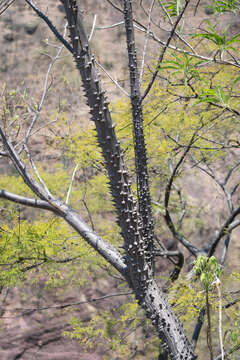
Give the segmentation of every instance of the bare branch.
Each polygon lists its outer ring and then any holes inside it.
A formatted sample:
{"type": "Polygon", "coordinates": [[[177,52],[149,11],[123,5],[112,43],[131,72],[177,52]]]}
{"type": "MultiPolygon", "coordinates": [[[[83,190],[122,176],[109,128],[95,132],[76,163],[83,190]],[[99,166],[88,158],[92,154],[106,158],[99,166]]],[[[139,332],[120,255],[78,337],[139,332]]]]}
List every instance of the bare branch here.
{"type": "Polygon", "coordinates": [[[44,20],[44,21],[48,26],[53,33],[54,33],[57,38],[67,49],[69,51],[72,53],[73,53],[73,49],[71,46],[62,36],[57,30],[56,27],[55,27],[47,16],[39,10],[33,2],[32,0],[25,0],[36,13],[40,18],[44,20]]]}
{"type": "MultiPolygon", "coordinates": [[[[43,106],[48,91],[48,87],[49,77],[52,69],[55,63],[59,58],[64,47],[64,45],[58,47],[58,50],[55,56],[56,57],[51,58],[51,62],[48,68],[45,78],[42,95],[39,103],[38,106],[37,110],[33,109],[32,110],[34,113],[32,121],[26,132],[24,139],[22,149],[18,151],[21,152],[23,148],[27,143],[30,136],[33,128],[38,118],[43,106]]],[[[63,37],[65,37],[67,28],[67,22],[64,28],[64,32],[63,37]]]]}
{"type": "Polygon", "coordinates": [[[170,281],[166,281],[168,282],[163,285],[164,292],[168,289],[172,282],[173,282],[178,279],[178,277],[181,271],[184,264],[184,258],[183,254],[179,250],[171,251],[165,250],[167,251],[161,250],[154,250],[154,254],[155,256],[170,257],[177,257],[178,259],[178,261],[173,263],[175,263],[175,268],[171,273],[169,277],[170,277],[170,281]]]}
{"type": "Polygon", "coordinates": [[[175,31],[185,12],[190,0],[186,0],[181,12],[178,16],[176,21],[170,32],[169,36],[166,43],[163,48],[158,60],[157,64],[156,69],[141,99],[141,103],[144,99],[148,94],[152,87],[155,80],[157,76],[166,51],[175,33],[175,31]]]}
{"type": "Polygon", "coordinates": [[[234,221],[229,225],[228,230],[231,234],[232,231],[233,230],[240,225],[240,219],[238,219],[234,221]]]}
{"type": "MultiPolygon", "coordinates": [[[[88,303],[92,303],[104,300],[110,298],[114,297],[131,295],[133,293],[130,291],[128,292],[120,293],[116,293],[110,294],[103,296],[86,300],[84,301],[69,303],[65,304],[48,306],[33,308],[19,308],[7,309],[7,311],[12,312],[21,312],[24,313],[20,315],[20,316],[37,311],[41,311],[51,309],[63,309],[69,307],[86,304],[88,303]]],[[[5,316],[1,316],[1,318],[15,318],[16,316],[11,317],[5,316]]],[[[1,311],[5,311],[5,308],[1,307],[0,308],[1,311]]]]}
{"type": "Polygon", "coordinates": [[[74,180],[76,172],[78,168],[78,164],[77,164],[74,169],[71,180],[67,194],[65,203],[68,204],[72,188],[72,187],[74,180]]]}
{"type": "Polygon", "coordinates": [[[100,63],[96,60],[95,61],[96,63],[99,67],[107,76],[123,93],[125,95],[128,97],[130,97],[130,94],[118,83],[119,82],[114,79],[113,78],[100,63]]]}
{"type": "Polygon", "coordinates": [[[239,302],[240,302],[240,297],[238,298],[237,298],[232,301],[227,303],[228,304],[223,305],[224,310],[225,309],[229,309],[228,308],[235,305],[239,302]]]}
{"type": "Polygon", "coordinates": [[[181,189],[180,189],[175,185],[177,184],[173,184],[173,186],[179,197],[180,202],[181,206],[181,211],[179,215],[178,222],[178,229],[181,229],[183,220],[186,213],[186,202],[183,196],[181,189]]]}
{"type": "Polygon", "coordinates": [[[206,169],[202,166],[200,166],[197,162],[196,167],[198,168],[213,179],[218,186],[220,187],[223,192],[227,202],[230,213],[231,213],[234,211],[234,207],[232,199],[232,197],[235,191],[236,187],[238,187],[238,183],[237,185],[233,187],[232,191],[228,191],[226,186],[228,181],[231,176],[233,172],[240,164],[240,163],[238,163],[231,168],[228,172],[226,176],[223,181],[220,181],[214,173],[213,169],[210,166],[207,162],[204,162],[204,165],[208,168],[206,169]]]}
{"type": "Polygon", "coordinates": [[[231,226],[236,216],[240,214],[240,206],[234,210],[227,219],[218,232],[215,238],[210,246],[210,248],[208,252],[208,257],[210,257],[214,254],[217,247],[219,243],[223,236],[229,233],[232,231],[231,226]]]}
{"type": "Polygon", "coordinates": [[[192,338],[192,343],[194,351],[195,350],[199,337],[204,322],[204,318],[206,313],[206,307],[203,307],[200,311],[198,316],[197,323],[194,330],[192,338]]]}
{"type": "Polygon", "coordinates": [[[240,161],[238,162],[232,167],[230,169],[225,178],[223,182],[223,185],[226,185],[232,174],[240,165],[240,161]]]}
{"type": "Polygon", "coordinates": [[[52,197],[52,195],[49,190],[46,184],[41,177],[34,162],[32,157],[26,145],[24,147],[27,155],[28,157],[33,170],[39,182],[42,186],[44,190],[48,197],[52,197]]]}
{"type": "Polygon", "coordinates": [[[147,31],[145,37],[143,52],[142,58],[141,69],[140,68],[139,83],[141,84],[144,71],[145,59],[147,47],[148,42],[149,38],[149,34],[151,25],[151,16],[153,8],[155,1],[156,0],[152,0],[151,4],[149,8],[148,20],[147,31]]]}
{"type": "MultiPolygon", "coordinates": [[[[224,240],[224,245],[222,251],[221,259],[220,260],[220,264],[223,265],[226,259],[229,245],[230,243],[230,237],[229,233],[226,237],[225,242],[224,240]]],[[[240,222],[239,223],[240,225],[240,222]]]]}
{"type": "Polygon", "coordinates": [[[95,29],[96,27],[96,22],[97,16],[95,13],[92,26],[90,34],[88,38],[89,43],[90,43],[95,29]]]}
{"type": "Polygon", "coordinates": [[[55,212],[55,208],[52,206],[46,201],[37,199],[29,198],[15,194],[12,193],[2,189],[0,191],[0,198],[8,200],[25,206],[31,207],[38,208],[55,212]]]}
{"type": "Polygon", "coordinates": [[[12,4],[16,1],[14,0],[6,0],[1,4],[0,5],[0,15],[2,15],[10,6],[12,4]]]}
{"type": "Polygon", "coordinates": [[[177,173],[179,168],[180,167],[191,148],[191,147],[195,140],[195,135],[197,134],[194,134],[191,139],[187,147],[181,156],[179,160],[172,171],[170,178],[168,181],[165,192],[164,206],[165,208],[165,215],[164,217],[167,225],[170,230],[175,238],[183,245],[196,257],[200,250],[195,246],[188,241],[175,227],[168,209],[169,202],[172,186],[177,173]]]}
{"type": "Polygon", "coordinates": [[[12,145],[6,138],[0,126],[0,135],[2,138],[3,143],[16,169],[23,179],[24,181],[35,194],[43,200],[46,200],[46,194],[43,189],[37,182],[28,172],[26,169],[26,167],[21,161],[18,155],[12,145]]]}
{"type": "Polygon", "coordinates": [[[100,26],[96,26],[96,29],[99,30],[104,30],[109,29],[123,25],[124,25],[124,21],[120,21],[120,22],[112,24],[113,25],[100,26]]]}

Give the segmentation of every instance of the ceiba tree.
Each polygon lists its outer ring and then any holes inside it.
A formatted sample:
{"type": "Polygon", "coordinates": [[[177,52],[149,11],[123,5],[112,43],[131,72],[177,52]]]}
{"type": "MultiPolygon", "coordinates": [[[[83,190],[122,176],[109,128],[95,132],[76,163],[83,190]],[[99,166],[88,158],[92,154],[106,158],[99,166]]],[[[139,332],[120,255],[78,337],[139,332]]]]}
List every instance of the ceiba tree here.
{"type": "MultiPolygon", "coordinates": [[[[173,360],[191,360],[197,358],[194,354],[194,347],[188,339],[182,326],[171,307],[165,299],[164,293],[155,279],[155,264],[156,248],[154,242],[154,222],[149,184],[148,164],[143,123],[143,106],[144,100],[150,92],[160,70],[165,53],[177,31],[178,26],[190,2],[186,1],[178,12],[166,42],[163,42],[157,65],[143,93],[140,87],[140,79],[134,32],[134,23],[131,0],[123,0],[121,10],[124,16],[130,87],[130,99],[131,105],[135,160],[135,169],[137,189],[135,196],[132,191],[130,177],[124,159],[124,155],[119,141],[116,134],[107,96],[102,86],[100,77],[85,28],[84,19],[81,9],[81,1],[67,0],[62,0],[67,20],[70,37],[70,41],[65,40],[53,25],[47,16],[40,11],[31,0],[26,0],[39,17],[43,19],[52,31],[72,55],[78,69],[91,118],[95,125],[98,143],[104,159],[104,165],[108,175],[109,187],[117,216],[117,222],[121,230],[121,234],[124,244],[122,253],[95,233],[76,211],[67,204],[54,197],[40,177],[36,180],[30,173],[26,165],[20,157],[25,150],[31,162],[31,155],[27,148],[28,135],[20,152],[7,137],[3,126],[0,127],[0,134],[4,150],[1,154],[6,156],[11,160],[19,174],[36,197],[30,198],[12,193],[5,189],[0,189],[0,197],[25,206],[38,208],[49,211],[62,218],[91,246],[124,277],[139,303],[154,326],[161,341],[165,352],[173,360]]],[[[175,239],[185,247],[189,253],[197,257],[203,253],[210,258],[215,252],[217,246],[228,230],[230,232],[237,226],[236,217],[240,211],[240,207],[231,210],[230,215],[207,250],[198,248],[189,241],[177,230],[172,219],[168,205],[173,182],[175,176],[195,140],[193,135],[188,145],[184,150],[183,154],[173,170],[165,192],[165,220],[175,239]]],[[[164,255],[176,255],[179,259],[175,274],[179,272],[179,268],[183,258],[182,252],[178,251],[164,255]]],[[[154,37],[154,34],[142,26],[142,30],[154,37]]],[[[221,57],[211,60],[224,62],[221,57]]],[[[198,336],[199,327],[195,335],[195,341],[198,336]]]]}

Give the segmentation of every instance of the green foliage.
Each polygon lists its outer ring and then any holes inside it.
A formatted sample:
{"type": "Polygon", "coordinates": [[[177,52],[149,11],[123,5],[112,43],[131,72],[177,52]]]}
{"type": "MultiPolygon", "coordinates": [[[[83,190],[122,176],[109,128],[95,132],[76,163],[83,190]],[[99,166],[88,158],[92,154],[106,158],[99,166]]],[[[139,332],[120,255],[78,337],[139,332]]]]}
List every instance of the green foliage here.
{"type": "Polygon", "coordinates": [[[194,79],[198,79],[200,78],[199,74],[198,67],[204,61],[199,61],[194,57],[183,54],[182,56],[178,56],[178,55],[174,53],[170,56],[177,60],[168,60],[164,61],[159,65],[159,69],[166,70],[173,70],[170,75],[172,78],[174,75],[178,75],[183,76],[185,84],[185,88],[187,86],[187,82],[190,78],[194,79]]]}
{"type": "Polygon", "coordinates": [[[96,346],[100,348],[107,346],[110,350],[122,356],[128,356],[130,355],[127,338],[125,342],[126,329],[133,331],[138,326],[139,322],[137,314],[137,304],[135,301],[130,303],[129,302],[111,310],[101,311],[99,315],[95,314],[87,326],[78,319],[71,319],[70,323],[73,328],[73,332],[64,332],[64,335],[79,339],[81,342],[82,346],[88,349],[96,348],[96,346]]]}
{"type": "Polygon", "coordinates": [[[202,33],[194,34],[193,37],[206,39],[210,41],[210,45],[212,42],[220,52],[231,50],[237,53],[237,49],[233,47],[233,44],[238,43],[239,43],[240,39],[240,34],[235,35],[233,36],[229,39],[227,36],[227,30],[226,30],[221,34],[220,34],[215,30],[216,26],[213,26],[209,21],[208,24],[208,28],[206,31],[206,33],[202,33]]]}
{"type": "Polygon", "coordinates": [[[86,128],[82,129],[77,129],[71,128],[71,133],[67,136],[63,138],[56,137],[55,139],[57,148],[61,147],[60,148],[64,154],[66,158],[74,160],[75,163],[79,165],[80,168],[84,168],[95,167],[100,166],[103,160],[100,150],[97,144],[96,135],[95,130],[91,127],[87,126],[86,128]]]}
{"type": "MultiPolygon", "coordinates": [[[[224,275],[220,266],[216,259],[213,256],[209,264],[206,257],[199,256],[195,263],[194,267],[197,272],[198,276],[193,278],[191,282],[182,276],[171,286],[168,296],[169,301],[176,313],[183,322],[186,329],[191,337],[192,333],[201,309],[206,306],[206,300],[205,293],[208,289],[208,299],[211,311],[212,333],[216,334],[218,326],[219,299],[214,282],[217,276],[221,276],[223,299],[223,319],[222,324],[224,336],[224,345],[225,351],[231,353],[230,359],[238,360],[238,351],[240,331],[240,309],[239,302],[229,307],[224,305],[232,303],[236,297],[235,292],[231,289],[235,287],[239,290],[239,273],[235,272],[230,274],[224,275]],[[203,285],[204,289],[202,288],[201,284],[203,285]],[[200,276],[204,274],[206,276],[200,276]],[[195,280],[200,279],[200,281],[195,280]]],[[[200,346],[205,347],[205,331],[200,337],[200,346]],[[203,341],[204,345],[201,345],[203,341]]],[[[213,345],[218,347],[218,339],[215,335],[213,338],[213,345]]],[[[199,359],[203,358],[200,352],[199,359]]]]}
{"type": "Polygon", "coordinates": [[[1,238],[0,239],[0,264],[1,268],[0,275],[0,286],[14,286],[18,283],[26,278],[30,270],[34,271],[43,265],[42,272],[38,274],[37,278],[45,277],[47,286],[58,286],[69,283],[70,278],[72,283],[80,284],[84,282],[88,273],[90,273],[89,268],[95,269],[104,264],[104,260],[96,256],[95,252],[89,248],[87,244],[73,233],[62,219],[53,217],[48,220],[35,220],[32,224],[25,221],[20,221],[16,218],[12,226],[2,225],[0,229],[1,238]]]}
{"type": "MultiPolygon", "coordinates": [[[[232,67],[224,68],[220,65],[207,63],[185,53],[177,53],[167,50],[165,59],[159,67],[159,76],[144,104],[144,127],[148,152],[149,173],[151,177],[151,190],[154,201],[157,231],[165,230],[162,220],[164,209],[162,194],[171,173],[170,163],[174,166],[180,159],[184,151],[192,141],[189,157],[175,176],[174,181],[181,184],[184,192],[184,180],[192,159],[204,164],[218,167],[220,161],[229,156],[225,146],[231,144],[239,145],[239,134],[235,131],[240,119],[232,114],[239,107],[238,88],[240,77],[237,70],[232,67]]],[[[31,278],[31,273],[40,268],[38,275],[34,274],[34,280],[44,279],[46,287],[83,286],[91,278],[100,278],[104,276],[101,268],[106,267],[109,273],[114,271],[108,269],[105,261],[101,259],[73,232],[62,221],[52,217],[31,213],[28,222],[19,218],[19,208],[14,204],[1,200],[2,217],[0,231],[0,286],[22,285],[22,281],[31,278]]],[[[74,167],[79,166],[74,180],[70,198],[70,203],[75,209],[79,209],[85,220],[93,226],[103,238],[119,247],[123,244],[119,229],[115,222],[115,216],[100,148],[97,144],[95,129],[90,125],[80,126],[70,120],[70,115],[66,112],[53,111],[50,115],[50,122],[58,117],[58,123],[52,126],[51,131],[45,138],[48,149],[53,149],[58,165],[37,164],[41,176],[51,191],[64,201],[66,197],[74,167]]],[[[92,319],[87,325],[74,317],[71,321],[73,331],[64,333],[69,337],[78,339],[85,348],[90,349],[97,344],[108,352],[110,358],[115,353],[122,359],[130,358],[131,352],[135,346],[131,334],[137,334],[136,338],[144,339],[142,347],[144,355],[158,353],[159,342],[154,335],[151,327],[138,310],[136,302],[129,298],[125,303],[107,311],[103,310],[92,314],[92,319]],[[138,333],[140,327],[148,330],[148,337],[138,333]]],[[[200,310],[206,305],[205,292],[209,291],[209,300],[213,314],[213,327],[217,325],[218,300],[213,283],[222,273],[222,269],[215,257],[208,258],[200,256],[195,262],[194,268],[201,281],[188,282],[182,276],[171,288],[168,295],[171,304],[190,332],[200,310]]],[[[133,192],[136,188],[134,169],[134,148],[132,134],[130,102],[122,99],[111,105],[112,114],[133,182],[133,192]]],[[[203,47],[198,46],[207,56],[214,51],[215,57],[222,57],[227,51],[237,52],[240,39],[239,34],[229,38],[226,31],[219,33],[214,25],[208,22],[208,27],[204,33],[194,34],[190,41],[192,47],[202,39],[203,47]]],[[[19,107],[23,114],[26,106],[15,90],[6,91],[0,116],[4,119],[5,128],[11,129],[11,138],[21,137],[23,130],[24,116],[20,116],[19,107]]],[[[240,320],[239,307],[233,306],[225,310],[224,328],[226,345],[231,352],[239,346],[239,336],[240,320]]],[[[188,235],[198,231],[201,226],[211,226],[198,217],[199,205],[191,203],[186,210],[186,219],[183,224],[183,231],[188,235]]],[[[0,177],[0,188],[6,188],[15,193],[32,197],[31,192],[17,175],[0,177]]],[[[158,2],[170,17],[179,15],[183,1],[159,1],[158,2]]],[[[235,11],[239,1],[214,1],[211,7],[215,12],[235,11]]],[[[169,207],[173,216],[177,216],[182,209],[177,192],[171,194],[169,207]]],[[[153,74],[150,70],[143,82],[143,89],[153,74]]],[[[227,288],[225,301],[232,301],[232,297],[227,288]]],[[[239,273],[231,274],[235,281],[239,280],[239,273]]],[[[156,69],[154,62],[151,68],[156,69]]]]}
{"type": "Polygon", "coordinates": [[[194,265],[194,269],[196,273],[196,275],[200,275],[200,280],[203,285],[205,290],[207,291],[214,285],[214,281],[218,278],[219,278],[222,272],[222,269],[215,256],[210,256],[212,257],[208,258],[205,256],[200,256],[195,260],[194,265]]]}
{"type": "Polygon", "coordinates": [[[139,352],[138,359],[143,359],[147,356],[158,356],[159,340],[153,336],[153,330],[149,322],[144,318],[144,314],[139,309],[138,305],[134,299],[129,299],[124,304],[114,307],[110,310],[102,310],[97,313],[92,315],[92,319],[87,324],[76,318],[73,318],[69,321],[74,331],[65,331],[63,336],[67,336],[73,339],[77,339],[81,342],[81,346],[86,350],[91,350],[93,347],[103,351],[105,355],[104,359],[111,359],[117,356],[118,360],[123,359],[130,358],[132,353],[134,354],[137,348],[139,352]],[[136,347],[135,341],[140,344],[136,347]]]}
{"type": "Polygon", "coordinates": [[[169,16],[178,16],[181,11],[182,6],[182,2],[181,0],[165,1],[158,0],[159,6],[163,6],[167,12],[169,16]]]}
{"type": "Polygon", "coordinates": [[[211,9],[216,13],[220,13],[220,14],[231,11],[232,12],[237,12],[239,8],[240,4],[239,0],[214,0],[212,6],[208,5],[207,7],[211,9]]]}
{"type": "Polygon", "coordinates": [[[205,297],[204,293],[200,291],[198,284],[194,284],[194,286],[187,281],[181,277],[178,282],[172,285],[171,289],[169,293],[169,299],[170,303],[174,308],[178,315],[184,323],[188,324],[191,319],[195,319],[198,315],[200,310],[205,303],[205,297]]]}

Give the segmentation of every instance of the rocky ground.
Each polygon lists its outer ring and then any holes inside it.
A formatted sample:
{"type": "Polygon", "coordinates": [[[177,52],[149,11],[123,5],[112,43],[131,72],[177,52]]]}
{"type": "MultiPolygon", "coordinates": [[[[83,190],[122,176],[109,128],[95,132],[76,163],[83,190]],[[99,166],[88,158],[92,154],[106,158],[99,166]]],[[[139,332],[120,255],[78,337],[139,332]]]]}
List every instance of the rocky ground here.
{"type": "MultiPolygon", "coordinates": [[[[97,360],[103,359],[103,354],[94,352],[85,353],[78,342],[62,336],[63,331],[71,329],[67,322],[70,316],[65,310],[28,311],[25,315],[20,316],[18,312],[12,310],[18,308],[30,308],[41,305],[38,300],[36,293],[30,289],[25,290],[31,298],[30,302],[23,297],[23,290],[18,288],[9,290],[4,289],[2,293],[0,344],[0,360],[36,360],[80,360],[97,360]]],[[[9,89],[16,89],[20,92],[27,91],[29,101],[38,101],[41,96],[45,76],[49,63],[49,56],[54,54],[54,47],[47,45],[54,42],[53,37],[48,31],[46,25],[36,17],[24,0],[16,0],[0,17],[0,88],[5,83],[9,89]]],[[[53,91],[46,99],[42,113],[42,117],[47,117],[50,113],[50,109],[57,107],[60,102],[64,100],[66,110],[71,109],[72,116],[79,117],[84,123],[88,117],[88,110],[82,97],[81,86],[75,67],[70,55],[64,52],[62,58],[56,65],[52,73],[53,91]]],[[[122,86],[127,86],[127,59],[125,53],[124,32],[122,27],[117,27],[107,31],[96,29],[92,42],[92,46],[98,60],[122,86]]],[[[122,20],[122,14],[108,6],[104,0],[83,0],[88,30],[90,30],[94,16],[97,13],[97,27],[114,24],[122,20]]],[[[89,298],[103,295],[111,289],[112,283],[98,284],[102,291],[97,290],[97,286],[79,291],[74,291],[60,300],[50,291],[46,295],[48,304],[52,306],[79,301],[83,301],[89,298]]],[[[54,0],[35,2],[53,21],[56,26],[63,31],[65,22],[61,3],[54,0]]],[[[94,312],[97,304],[92,305],[88,304],[78,308],[75,312],[83,321],[89,320],[89,313],[94,312]]],[[[229,31],[234,34],[239,28],[239,22],[236,17],[226,15],[221,26],[230,25],[229,31]]],[[[115,100],[121,93],[105,75],[104,78],[104,86],[111,95],[111,100],[115,100]]],[[[192,24],[201,23],[206,17],[206,9],[207,1],[203,1],[201,10],[198,17],[188,19],[190,28],[192,24]]],[[[139,1],[135,0],[135,6],[139,8],[137,12],[138,18],[147,23],[144,12],[139,6],[139,1]]],[[[148,56],[153,58],[155,44],[150,42],[148,56]]],[[[143,41],[140,32],[137,37],[138,48],[141,49],[143,41]]],[[[167,35],[168,29],[166,28],[158,33],[164,40],[167,35]]],[[[233,261],[237,261],[237,253],[232,250],[233,261]]],[[[157,15],[153,14],[154,21],[158,22],[157,15]]],[[[240,248],[235,239],[235,249],[240,248]]],[[[35,147],[42,147],[41,143],[36,143],[35,147]]],[[[199,193],[197,188],[192,197],[199,193]]],[[[1,166],[1,171],[6,172],[5,168],[1,166]]],[[[121,4],[120,0],[115,4],[121,4]]]]}

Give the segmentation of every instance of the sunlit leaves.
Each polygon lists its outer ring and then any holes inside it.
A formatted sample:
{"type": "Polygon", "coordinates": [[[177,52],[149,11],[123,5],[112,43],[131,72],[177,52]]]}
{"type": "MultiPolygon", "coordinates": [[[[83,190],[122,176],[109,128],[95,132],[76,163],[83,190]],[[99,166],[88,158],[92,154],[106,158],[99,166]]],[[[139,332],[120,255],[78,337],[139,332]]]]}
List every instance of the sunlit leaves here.
{"type": "Polygon", "coordinates": [[[135,344],[134,338],[138,338],[143,327],[147,338],[142,344],[138,344],[139,353],[147,356],[147,354],[152,355],[158,352],[159,342],[157,337],[150,338],[152,330],[151,325],[145,319],[136,302],[130,298],[128,301],[122,305],[116,306],[111,309],[106,311],[102,310],[98,314],[94,313],[91,320],[86,324],[79,319],[73,318],[70,321],[73,330],[64,332],[64,335],[80,340],[81,344],[84,349],[88,350],[93,348],[102,350],[107,349],[104,359],[111,359],[115,356],[122,360],[130,357],[133,352],[134,354],[135,344]]]}
{"type": "Polygon", "coordinates": [[[181,0],[177,0],[165,1],[158,0],[159,6],[163,6],[167,12],[169,16],[178,16],[180,14],[182,6],[182,2],[181,0]]]}
{"type": "Polygon", "coordinates": [[[210,287],[214,285],[214,280],[215,282],[217,278],[219,278],[222,273],[222,269],[219,263],[216,258],[212,255],[209,259],[205,256],[200,256],[195,260],[194,265],[194,269],[197,275],[200,276],[200,280],[206,290],[209,290],[210,287]]]}
{"type": "MultiPolygon", "coordinates": [[[[94,251],[90,251],[88,245],[78,236],[73,232],[69,228],[61,219],[54,218],[47,220],[39,220],[32,223],[19,220],[17,217],[14,222],[14,226],[10,227],[6,225],[2,225],[0,229],[1,238],[0,239],[0,282],[1,286],[6,285],[13,285],[26,277],[29,270],[34,271],[44,266],[46,280],[53,285],[58,278],[57,274],[60,265],[63,283],[68,277],[70,269],[66,269],[63,273],[64,264],[71,264],[71,257],[73,263],[80,259],[81,269],[85,268],[86,275],[89,266],[93,267],[104,262],[104,261],[97,257],[94,251]],[[49,279],[46,278],[49,274],[49,279]],[[52,270],[54,277],[52,277],[52,270]]],[[[79,282],[82,280],[78,273],[79,282]]],[[[74,269],[74,264],[71,268],[74,269]]],[[[76,273],[76,269],[73,271],[76,273]]]]}
{"type": "Polygon", "coordinates": [[[240,79],[240,77],[236,76],[231,85],[226,88],[224,88],[220,85],[218,85],[214,88],[202,88],[201,92],[198,97],[198,100],[196,100],[196,103],[208,103],[219,104],[225,108],[230,106],[232,98],[233,92],[234,87],[236,86],[240,79]]]}
{"type": "MultiPolygon", "coordinates": [[[[225,351],[231,353],[231,359],[238,360],[239,340],[239,328],[240,321],[239,302],[231,306],[227,306],[227,304],[231,304],[234,300],[234,291],[229,290],[236,286],[238,290],[239,288],[236,278],[233,279],[231,275],[223,275],[218,263],[214,257],[211,260],[209,265],[206,265],[207,263],[203,257],[198,257],[200,258],[196,261],[198,270],[202,272],[200,276],[204,273],[206,276],[205,280],[201,277],[205,284],[210,285],[213,285],[208,287],[208,297],[210,305],[212,322],[212,330],[217,333],[217,327],[219,307],[219,298],[214,282],[216,278],[216,274],[221,275],[221,279],[223,296],[223,318],[222,325],[224,334],[224,345],[225,351]]],[[[184,323],[186,328],[189,332],[190,336],[192,336],[192,326],[195,326],[197,317],[199,316],[200,310],[204,308],[206,304],[205,297],[205,290],[202,285],[198,278],[192,278],[192,281],[187,281],[183,276],[171,286],[168,296],[169,300],[173,307],[176,313],[184,323]]],[[[201,339],[205,340],[205,332],[201,333],[199,342],[201,343],[201,339]]],[[[219,347],[218,338],[214,336],[213,341],[219,347]]],[[[235,298],[238,293],[236,292],[235,298]]]]}
{"type": "Polygon", "coordinates": [[[235,12],[239,9],[240,5],[240,1],[238,0],[214,0],[213,3],[213,5],[208,5],[207,7],[211,9],[216,13],[221,13],[228,12],[230,11],[235,12]]]}
{"type": "Polygon", "coordinates": [[[211,43],[215,44],[217,50],[221,52],[229,50],[235,51],[236,53],[237,49],[233,47],[233,44],[238,43],[240,42],[240,34],[235,35],[230,38],[227,35],[227,30],[223,31],[222,35],[218,32],[217,31],[215,26],[213,26],[209,21],[208,23],[208,27],[205,31],[204,33],[197,33],[193,35],[193,37],[197,38],[202,38],[207,40],[211,43]]]}
{"type": "Polygon", "coordinates": [[[172,55],[173,60],[169,59],[162,62],[159,67],[160,70],[172,70],[170,74],[171,78],[175,75],[181,75],[184,80],[185,86],[187,86],[187,81],[191,78],[199,79],[200,77],[198,69],[198,66],[204,61],[196,61],[196,58],[189,56],[185,54],[181,55],[173,54],[172,55]]]}

